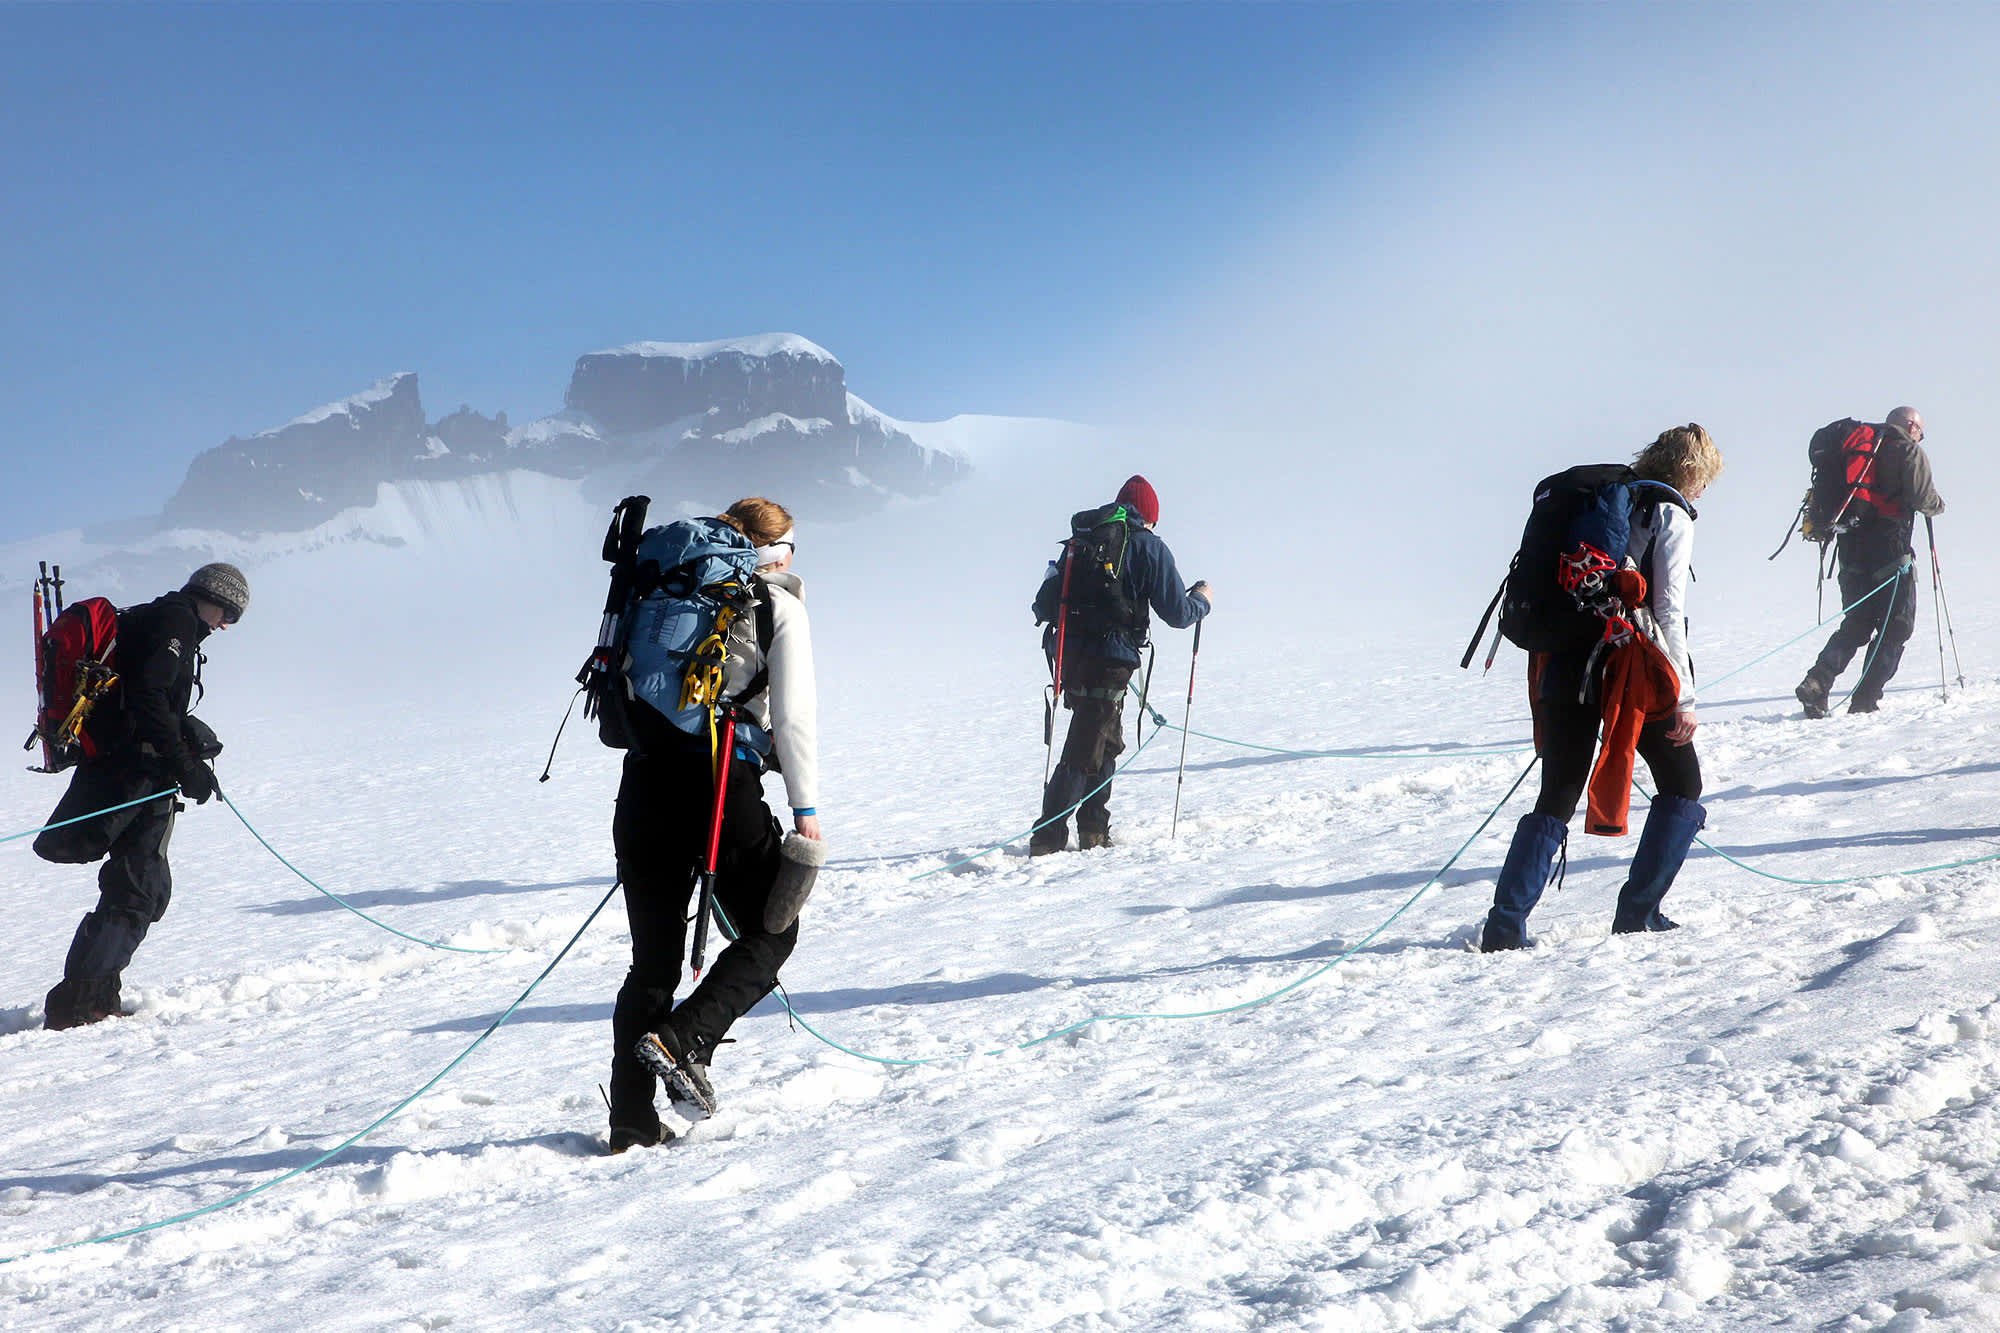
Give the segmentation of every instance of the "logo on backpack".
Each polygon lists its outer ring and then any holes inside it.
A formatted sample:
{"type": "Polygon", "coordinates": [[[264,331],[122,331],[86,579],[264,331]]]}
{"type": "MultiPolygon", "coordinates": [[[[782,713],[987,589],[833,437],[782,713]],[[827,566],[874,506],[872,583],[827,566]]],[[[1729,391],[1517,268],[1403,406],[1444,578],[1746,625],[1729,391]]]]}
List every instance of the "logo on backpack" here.
{"type": "Polygon", "coordinates": [[[34,589],[34,608],[37,709],[35,725],[22,749],[41,744],[43,764],[32,771],[57,773],[101,752],[88,724],[95,709],[119,683],[114,658],[118,633],[117,608],[107,599],[95,597],[64,606],[59,565],[52,571],[45,562],[34,589]]]}
{"type": "Polygon", "coordinates": [[[1875,426],[1845,418],[1822,428],[1811,437],[1807,451],[1813,474],[1799,531],[1807,540],[1824,543],[1852,529],[1872,512],[1887,518],[1899,518],[1906,512],[1904,507],[1886,498],[1878,487],[1877,468],[1883,432],[1875,426]]]}
{"type": "MultiPolygon", "coordinates": [[[[645,752],[648,739],[671,738],[656,725],[662,720],[686,738],[711,736],[716,711],[739,705],[764,690],[769,675],[762,671],[734,699],[723,695],[730,632],[740,616],[754,615],[758,643],[767,653],[771,636],[769,603],[756,593],[757,550],[745,535],[718,518],[685,519],[650,529],[643,528],[649,497],[635,496],[620,502],[606,536],[605,557],[614,567],[597,647],[576,678],[586,691],[586,716],[598,720],[601,741],[614,748],[645,752]]],[[[737,723],[737,740],[759,756],[770,753],[769,734],[744,718],[737,723]]]]}

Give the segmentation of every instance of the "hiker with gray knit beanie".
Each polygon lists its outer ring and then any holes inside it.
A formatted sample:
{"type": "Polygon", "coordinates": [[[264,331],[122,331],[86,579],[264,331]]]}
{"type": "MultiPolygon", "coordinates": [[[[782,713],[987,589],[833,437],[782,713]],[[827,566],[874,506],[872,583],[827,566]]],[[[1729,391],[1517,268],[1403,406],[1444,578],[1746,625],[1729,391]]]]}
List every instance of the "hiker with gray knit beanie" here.
{"type": "Polygon", "coordinates": [[[92,1023],[120,1014],[122,974],[151,926],[165,914],[172,887],[166,851],[181,795],[203,804],[219,790],[209,762],[222,748],[207,725],[188,715],[208,635],[236,623],[247,608],[250,594],[242,570],[223,562],[196,569],[181,590],[120,612],[113,664],[119,679],[89,718],[88,729],[94,751],[78,763],[70,786],[53,813],[33,849],[44,860],[72,865],[105,861],[98,875],[99,901],[78,926],[65,960],[62,980],[46,996],[44,1027],[57,1030],[92,1023]]]}

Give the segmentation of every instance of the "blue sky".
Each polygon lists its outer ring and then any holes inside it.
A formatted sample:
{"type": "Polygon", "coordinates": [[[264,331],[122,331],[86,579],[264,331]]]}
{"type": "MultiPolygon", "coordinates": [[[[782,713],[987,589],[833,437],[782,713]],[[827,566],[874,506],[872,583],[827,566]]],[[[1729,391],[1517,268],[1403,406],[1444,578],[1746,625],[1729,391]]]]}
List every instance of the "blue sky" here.
{"type": "Polygon", "coordinates": [[[156,511],[197,451],[269,427],[399,369],[418,370],[432,417],[465,403],[522,422],[556,409],[575,356],[634,339],[696,340],[781,329],[809,335],[844,359],[856,390],[889,413],[922,420],[964,412],[1084,416],[1099,406],[1105,369],[1131,357],[1226,255],[1341,176],[1372,131],[1483,42],[1500,11],[1484,6],[768,5],[155,5],[0,6],[0,231],[0,407],[14,479],[0,501],[0,535],[67,527],[76,504],[118,515],[156,511]]]}

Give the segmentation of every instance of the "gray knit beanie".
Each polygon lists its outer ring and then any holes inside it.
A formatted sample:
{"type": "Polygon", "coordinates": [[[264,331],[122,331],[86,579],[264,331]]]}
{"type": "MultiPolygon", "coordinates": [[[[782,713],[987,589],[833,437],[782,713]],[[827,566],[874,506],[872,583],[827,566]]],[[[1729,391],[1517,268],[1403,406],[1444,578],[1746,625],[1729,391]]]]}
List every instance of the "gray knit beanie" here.
{"type": "Polygon", "coordinates": [[[218,562],[204,565],[191,575],[182,591],[207,601],[223,610],[227,624],[237,623],[247,608],[249,593],[245,577],[241,570],[232,564],[218,562]]]}

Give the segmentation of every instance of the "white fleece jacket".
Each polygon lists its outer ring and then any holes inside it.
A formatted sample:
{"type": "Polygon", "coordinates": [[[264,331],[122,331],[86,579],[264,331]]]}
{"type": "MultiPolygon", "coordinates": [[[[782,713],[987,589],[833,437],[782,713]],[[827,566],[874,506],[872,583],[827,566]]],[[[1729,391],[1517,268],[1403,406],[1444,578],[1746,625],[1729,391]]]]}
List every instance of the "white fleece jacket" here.
{"type": "MultiPolygon", "coordinates": [[[[759,571],[760,594],[769,599],[773,612],[773,634],[768,664],[770,673],[768,687],[743,705],[751,719],[771,733],[791,808],[795,810],[814,809],[817,804],[817,718],[816,685],[809,624],[803,601],[803,582],[791,572],[759,571]]],[[[724,692],[732,697],[743,691],[766,661],[756,641],[756,616],[739,616],[731,626],[724,677],[724,692]]]]}
{"type": "Polygon", "coordinates": [[[1650,565],[1648,602],[1660,629],[1660,646],[1672,664],[1680,680],[1679,707],[1686,709],[1694,707],[1694,681],[1687,643],[1687,611],[1695,521],[1674,503],[1660,503],[1635,513],[1628,550],[1643,571],[1650,565]],[[1645,553],[1651,548],[1650,562],[1645,553]]]}

